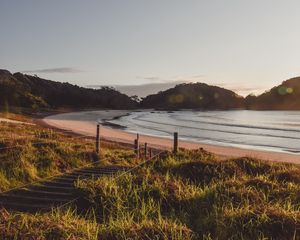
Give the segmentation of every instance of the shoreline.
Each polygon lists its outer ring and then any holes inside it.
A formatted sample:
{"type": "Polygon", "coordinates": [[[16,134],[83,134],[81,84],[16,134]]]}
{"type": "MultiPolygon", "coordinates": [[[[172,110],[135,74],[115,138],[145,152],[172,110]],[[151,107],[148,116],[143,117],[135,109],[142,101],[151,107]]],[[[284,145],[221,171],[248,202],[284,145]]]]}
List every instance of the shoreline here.
{"type": "MultiPolygon", "coordinates": [[[[127,143],[132,143],[136,137],[136,134],[124,131],[118,126],[110,126],[110,124],[105,125],[105,122],[109,120],[121,117],[130,113],[130,111],[120,110],[99,110],[101,111],[96,111],[74,112],[61,114],[51,115],[44,118],[42,120],[45,124],[59,129],[70,130],[75,133],[94,137],[96,132],[96,125],[100,118],[102,124],[100,132],[101,137],[111,141],[127,143]],[[113,128],[104,127],[106,126],[109,126],[113,128]]],[[[204,149],[217,155],[223,158],[252,157],[270,161],[292,163],[300,164],[300,155],[286,153],[257,150],[239,148],[235,147],[214,145],[181,140],[179,138],[179,147],[190,149],[204,148],[204,149]]],[[[173,144],[173,139],[165,138],[155,136],[143,135],[140,134],[140,142],[143,143],[147,142],[149,146],[167,149],[171,149],[173,144]]]]}

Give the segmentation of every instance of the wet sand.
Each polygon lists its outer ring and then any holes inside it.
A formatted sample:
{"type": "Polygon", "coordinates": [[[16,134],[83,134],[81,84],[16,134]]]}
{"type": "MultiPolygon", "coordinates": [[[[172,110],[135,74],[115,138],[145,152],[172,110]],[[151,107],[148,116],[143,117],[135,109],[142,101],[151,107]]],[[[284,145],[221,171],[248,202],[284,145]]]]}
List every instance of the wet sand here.
{"type": "MultiPolygon", "coordinates": [[[[107,111],[74,112],[62,114],[52,115],[43,119],[44,123],[50,126],[66,130],[70,130],[77,133],[89,136],[96,136],[96,126],[98,121],[105,125],[105,121],[125,115],[129,113],[129,111],[121,110],[109,110],[107,111]]],[[[222,157],[231,158],[248,156],[266,160],[282,162],[295,163],[300,164],[300,155],[266,151],[244,149],[232,147],[211,145],[179,140],[179,147],[190,149],[204,148],[204,149],[222,157]]],[[[120,129],[115,129],[103,126],[101,126],[100,135],[109,140],[128,143],[132,143],[136,137],[136,134],[126,132],[120,129]]],[[[149,146],[171,149],[173,142],[171,138],[166,138],[143,135],[140,135],[141,144],[147,142],[149,146]]]]}

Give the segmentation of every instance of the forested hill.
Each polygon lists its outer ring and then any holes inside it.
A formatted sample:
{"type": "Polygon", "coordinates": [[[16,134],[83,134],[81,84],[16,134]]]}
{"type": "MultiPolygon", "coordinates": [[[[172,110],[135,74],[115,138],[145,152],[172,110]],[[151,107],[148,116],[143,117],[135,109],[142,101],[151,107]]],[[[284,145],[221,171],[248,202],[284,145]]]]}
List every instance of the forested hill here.
{"type": "Polygon", "coordinates": [[[296,77],[285,81],[280,85],[275,87],[268,91],[256,97],[250,95],[246,97],[245,102],[247,109],[262,110],[300,110],[300,77],[296,77]]]}
{"type": "Polygon", "coordinates": [[[187,84],[182,84],[178,85],[173,88],[160,92],[156,94],[150,95],[143,99],[141,103],[141,107],[146,108],[169,109],[187,109],[220,110],[235,109],[244,108],[244,98],[229,90],[215,86],[211,86],[203,83],[189,83],[187,84]]]}
{"type": "Polygon", "coordinates": [[[300,110],[300,77],[290,79],[262,94],[258,96],[254,96],[250,95],[244,98],[229,90],[215,86],[211,86],[203,83],[187,83],[178,85],[173,88],[150,95],[142,99],[140,103],[112,88],[106,87],[99,89],[92,89],[80,87],[69,83],[64,83],[47,80],[34,76],[18,73],[13,74],[6,70],[0,70],[0,109],[7,109],[10,107],[21,107],[36,110],[47,108],[52,109],[85,109],[90,108],[123,109],[149,108],[177,110],[184,109],[213,110],[245,109],[258,110],[300,110]]]}
{"type": "Polygon", "coordinates": [[[126,95],[119,92],[111,88],[105,87],[98,89],[89,89],[66,83],[57,82],[43,79],[36,76],[32,76],[19,73],[12,74],[6,70],[0,70],[0,104],[1,108],[7,108],[11,106],[18,107],[22,107],[34,109],[45,108],[69,108],[73,109],[86,108],[99,108],[122,109],[130,109],[138,107],[136,102],[126,95]]]}

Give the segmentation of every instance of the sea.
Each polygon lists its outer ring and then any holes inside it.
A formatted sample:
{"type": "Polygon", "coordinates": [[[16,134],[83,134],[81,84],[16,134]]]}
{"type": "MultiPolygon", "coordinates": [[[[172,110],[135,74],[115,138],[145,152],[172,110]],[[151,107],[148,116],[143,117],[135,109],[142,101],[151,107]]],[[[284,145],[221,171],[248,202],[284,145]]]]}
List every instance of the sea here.
{"type": "Polygon", "coordinates": [[[174,132],[178,132],[180,139],[200,143],[227,146],[276,152],[283,152],[293,154],[300,155],[300,111],[250,111],[244,110],[222,111],[150,111],[136,111],[116,119],[108,120],[112,124],[122,126],[125,131],[167,138],[172,138],[174,132]]]}

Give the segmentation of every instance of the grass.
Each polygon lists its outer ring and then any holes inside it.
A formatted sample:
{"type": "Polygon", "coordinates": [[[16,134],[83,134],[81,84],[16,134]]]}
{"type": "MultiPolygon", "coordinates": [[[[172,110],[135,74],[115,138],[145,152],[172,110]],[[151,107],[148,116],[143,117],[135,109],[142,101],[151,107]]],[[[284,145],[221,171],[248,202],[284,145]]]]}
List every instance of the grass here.
{"type": "MultiPolygon", "coordinates": [[[[220,161],[210,154],[202,150],[182,151],[176,156],[170,155],[166,158],[145,167],[132,174],[128,174],[115,179],[104,177],[95,181],[85,180],[80,181],[76,184],[88,202],[86,206],[94,210],[97,221],[100,225],[118,226],[129,225],[140,230],[145,222],[155,222],[158,226],[164,222],[168,222],[177,226],[172,233],[167,233],[168,237],[164,238],[163,235],[150,234],[148,239],[178,239],[300,239],[300,187],[299,183],[300,167],[293,165],[269,163],[249,158],[232,159],[225,161],[220,161]]],[[[124,235],[113,235],[115,239],[130,238],[129,232],[124,235]]],[[[139,236],[143,236],[143,232],[139,232],[139,236]]],[[[105,237],[101,239],[111,239],[105,237]]]]}
{"type": "Polygon", "coordinates": [[[25,114],[21,114],[5,111],[7,112],[1,112],[0,110],[0,116],[1,118],[5,118],[9,119],[23,122],[27,122],[32,123],[33,121],[33,119],[28,116],[24,115],[25,114]]]}
{"type": "MultiPolygon", "coordinates": [[[[296,165],[267,162],[245,157],[236,159],[220,160],[212,154],[202,149],[191,151],[181,149],[176,156],[169,154],[130,173],[117,176],[86,180],[78,180],[76,186],[80,195],[79,209],[56,209],[51,213],[30,215],[6,212],[4,209],[0,210],[0,239],[131,239],[278,239],[300,239],[300,167],[296,165]]],[[[8,124],[0,126],[0,140],[2,147],[19,146],[21,148],[1,150],[0,155],[0,185],[3,190],[78,167],[91,162],[94,140],[73,139],[69,136],[37,126],[8,124]],[[27,135],[27,139],[18,139],[20,133],[27,135]],[[6,137],[13,139],[12,143],[7,143],[6,137]],[[34,145],[37,140],[46,144],[34,145]]],[[[134,154],[124,146],[105,142],[102,149],[102,165],[135,165],[142,161],[135,158],[134,154]]]]}
{"type": "Polygon", "coordinates": [[[93,146],[91,142],[85,142],[79,139],[72,139],[72,138],[62,134],[36,126],[7,123],[1,123],[0,132],[0,191],[4,191],[14,187],[64,172],[73,168],[81,166],[91,161],[91,154],[93,146]]]}
{"type": "Polygon", "coordinates": [[[2,210],[0,217],[0,239],[36,239],[59,240],[71,239],[82,240],[92,240],[97,239],[98,231],[98,225],[93,221],[87,220],[78,216],[75,212],[70,209],[65,210],[53,210],[53,212],[46,214],[37,214],[33,215],[21,213],[10,213],[2,210]]]}
{"type": "Polygon", "coordinates": [[[210,154],[202,150],[180,151],[177,156],[168,155],[164,158],[140,168],[134,172],[117,176],[113,178],[107,176],[91,180],[78,180],[76,184],[81,197],[80,213],[69,209],[63,210],[56,210],[49,214],[39,214],[33,215],[25,214],[5,213],[0,214],[0,232],[4,234],[3,238],[21,239],[21,236],[33,236],[34,239],[189,239],[299,239],[300,223],[300,189],[299,180],[300,168],[295,165],[263,162],[256,159],[246,158],[232,159],[225,161],[220,161],[210,154]]]}
{"type": "MultiPolygon", "coordinates": [[[[20,124],[1,122],[0,129],[0,192],[45,178],[60,174],[73,169],[92,163],[95,159],[94,146],[95,144],[93,139],[86,139],[75,136],[65,134],[36,125],[20,124]]],[[[100,163],[104,165],[113,164],[121,164],[128,165],[135,164],[136,160],[133,156],[133,151],[119,145],[103,143],[102,156],[103,162],[100,163]]],[[[13,119],[23,119],[19,115],[9,115],[13,119]]]]}

